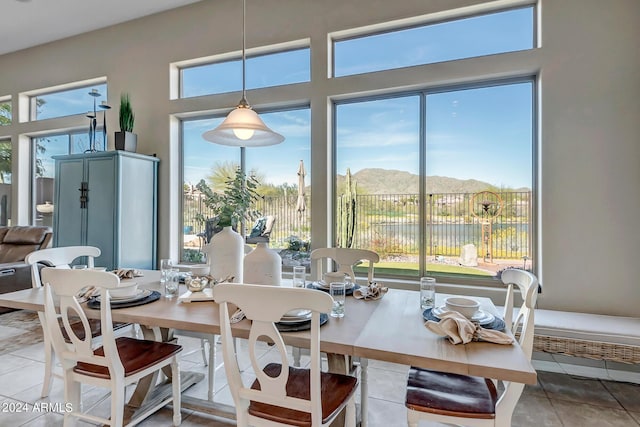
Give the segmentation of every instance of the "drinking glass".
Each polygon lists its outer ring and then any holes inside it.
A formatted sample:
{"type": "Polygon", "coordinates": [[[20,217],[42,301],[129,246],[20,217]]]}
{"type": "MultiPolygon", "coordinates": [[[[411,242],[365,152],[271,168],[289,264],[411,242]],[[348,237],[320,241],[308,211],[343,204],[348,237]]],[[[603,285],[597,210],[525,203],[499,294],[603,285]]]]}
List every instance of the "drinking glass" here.
{"type": "Polygon", "coordinates": [[[179,270],[176,268],[172,268],[167,270],[164,284],[165,298],[172,298],[178,294],[179,284],[179,270]]]}
{"type": "Polygon", "coordinates": [[[422,277],[420,280],[420,309],[425,310],[430,308],[434,308],[435,301],[436,285],[436,279],[432,277],[422,277]]]}
{"type": "Polygon", "coordinates": [[[294,266],[293,269],[293,287],[302,288],[306,287],[305,286],[306,272],[306,267],[302,266],[294,266]]]}
{"type": "Polygon", "coordinates": [[[345,306],[346,290],[344,282],[331,282],[330,285],[330,294],[333,299],[333,303],[332,308],[330,316],[339,318],[344,317],[345,313],[345,306]]]}
{"type": "Polygon", "coordinates": [[[173,264],[173,263],[171,259],[161,259],[160,264],[161,277],[160,281],[162,286],[167,280],[167,275],[173,264]]]}

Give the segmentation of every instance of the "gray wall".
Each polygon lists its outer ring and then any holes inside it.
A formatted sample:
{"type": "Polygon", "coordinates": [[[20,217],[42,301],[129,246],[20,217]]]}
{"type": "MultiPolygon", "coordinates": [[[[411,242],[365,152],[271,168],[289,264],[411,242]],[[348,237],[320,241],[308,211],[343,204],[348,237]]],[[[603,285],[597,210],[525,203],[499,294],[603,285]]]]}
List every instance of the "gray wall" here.
{"type": "MultiPolygon", "coordinates": [[[[365,77],[355,76],[333,80],[320,77],[326,75],[327,32],[437,12],[446,8],[490,5],[480,0],[349,0],[271,0],[248,2],[248,48],[310,37],[314,57],[312,67],[313,83],[284,88],[250,91],[249,98],[255,107],[276,105],[291,99],[312,104],[313,207],[312,240],[317,247],[328,241],[329,230],[326,224],[328,168],[327,100],[332,97],[381,88],[388,90],[463,82],[478,78],[539,73],[540,84],[538,168],[539,172],[540,278],[544,288],[539,307],[639,316],[640,289],[635,268],[640,240],[636,227],[640,209],[640,135],[640,48],[640,3],[636,0],[540,0],[541,47],[530,52],[519,52],[391,71],[365,77]]],[[[110,103],[116,104],[121,91],[130,92],[135,111],[139,153],[158,154],[160,162],[159,247],[161,257],[178,256],[180,188],[178,128],[174,113],[225,110],[237,103],[239,94],[171,101],[170,62],[240,50],[240,1],[220,0],[197,3],[183,8],[0,57],[0,96],[12,95],[16,112],[20,92],[104,76],[108,78],[110,103]]],[[[16,223],[28,222],[29,161],[28,136],[49,129],[85,128],[84,116],[18,124],[0,129],[0,137],[11,136],[14,148],[13,195],[13,218],[16,223]]],[[[110,114],[108,128],[117,129],[117,113],[110,114]]]]}

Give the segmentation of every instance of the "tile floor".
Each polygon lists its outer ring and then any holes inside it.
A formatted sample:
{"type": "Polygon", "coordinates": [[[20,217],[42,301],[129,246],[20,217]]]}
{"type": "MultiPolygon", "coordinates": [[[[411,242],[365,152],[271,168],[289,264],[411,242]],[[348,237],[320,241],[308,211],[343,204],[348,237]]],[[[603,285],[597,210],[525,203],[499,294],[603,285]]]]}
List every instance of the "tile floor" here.
{"type": "MultiPolygon", "coordinates": [[[[513,426],[525,426],[640,427],[640,385],[636,384],[586,378],[559,373],[539,371],[538,385],[526,387],[514,414],[513,426]]],[[[43,367],[43,344],[33,344],[0,356],[0,426],[13,427],[62,426],[63,418],[57,405],[63,402],[62,380],[56,379],[50,396],[44,400],[39,397],[42,383],[43,367]],[[46,408],[43,403],[55,407],[46,408]]],[[[369,421],[371,427],[406,426],[406,412],[403,404],[406,370],[405,366],[371,360],[369,369],[370,377],[369,421]]],[[[180,337],[185,350],[181,360],[182,369],[205,372],[199,350],[199,340],[180,337]]],[[[84,386],[83,391],[83,400],[85,407],[95,404],[94,413],[103,416],[109,412],[109,402],[104,389],[84,386]]],[[[233,423],[187,410],[182,410],[182,426],[229,426],[233,423]]],[[[221,362],[217,357],[215,380],[216,400],[226,403],[232,403],[221,362]]],[[[165,408],[138,425],[145,427],[171,427],[171,410],[165,408]]],[[[186,394],[206,398],[207,382],[203,381],[187,390],[186,394]]],[[[268,360],[276,357],[275,349],[265,346],[261,358],[268,360]]],[[[251,368],[247,359],[241,362],[247,377],[251,377],[251,368]]],[[[421,426],[433,426],[441,424],[422,423],[421,426]]],[[[93,424],[78,422],[79,427],[93,424]]]]}

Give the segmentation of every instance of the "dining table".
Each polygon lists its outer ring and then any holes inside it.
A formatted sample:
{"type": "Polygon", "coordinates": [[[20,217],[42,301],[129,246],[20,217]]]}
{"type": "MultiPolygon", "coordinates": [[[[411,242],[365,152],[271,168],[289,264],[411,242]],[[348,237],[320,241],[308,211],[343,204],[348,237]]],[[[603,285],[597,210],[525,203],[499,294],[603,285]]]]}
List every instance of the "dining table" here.
{"type": "MultiPolygon", "coordinates": [[[[390,289],[383,297],[375,301],[347,297],[344,318],[331,318],[321,327],[320,350],[329,355],[330,371],[348,371],[349,357],[359,358],[362,366],[361,383],[366,386],[366,362],[371,359],[454,373],[485,377],[527,384],[537,384],[536,372],[527,356],[516,341],[509,345],[503,345],[485,342],[472,342],[462,345],[456,345],[426,329],[418,291],[390,289]]],[[[220,333],[219,306],[213,301],[179,302],[177,298],[167,298],[163,296],[156,301],[133,307],[112,309],[113,321],[140,324],[146,336],[156,339],[172,339],[170,331],[178,329],[207,335],[220,333]]],[[[44,290],[40,288],[0,294],[0,306],[36,311],[44,310],[44,290]]],[[[183,407],[219,416],[235,419],[234,407],[214,401],[183,396],[183,407]]],[[[285,343],[295,347],[310,348],[310,331],[282,332],[285,343]]],[[[140,287],[160,291],[160,271],[144,270],[143,276],[133,279],[140,287]]],[[[232,334],[238,338],[249,338],[250,322],[245,319],[232,325],[232,334]]],[[[141,405],[150,392],[151,380],[134,393],[134,405],[141,405]]],[[[489,298],[473,297],[479,302],[481,309],[496,316],[501,316],[489,298]]],[[[363,399],[361,425],[366,426],[366,389],[362,389],[363,399]]],[[[100,310],[85,308],[88,318],[99,318],[100,310]]],[[[448,294],[436,294],[436,306],[441,305],[448,294]]],[[[182,284],[180,292],[187,291],[182,284]]]]}

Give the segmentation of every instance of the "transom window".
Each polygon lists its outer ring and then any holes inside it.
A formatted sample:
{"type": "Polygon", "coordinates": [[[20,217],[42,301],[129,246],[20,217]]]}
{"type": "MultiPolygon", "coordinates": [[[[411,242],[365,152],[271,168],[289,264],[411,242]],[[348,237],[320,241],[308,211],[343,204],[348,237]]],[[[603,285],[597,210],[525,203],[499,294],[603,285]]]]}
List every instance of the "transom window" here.
{"type": "MultiPolygon", "coordinates": [[[[246,57],[246,89],[255,89],[310,81],[310,48],[304,48],[246,57]]],[[[242,65],[241,58],[190,67],[181,68],[181,97],[184,98],[238,91],[242,90],[242,65]]]]}
{"type": "Polygon", "coordinates": [[[534,47],[534,7],[530,6],[516,9],[459,19],[353,38],[334,41],[334,76],[338,77],[357,74],[433,63],[480,56],[530,49],[534,47]]]}
{"type": "Polygon", "coordinates": [[[103,102],[107,100],[107,83],[102,84],[97,84],[66,90],[37,95],[30,97],[30,116],[32,120],[40,120],[82,114],[93,113],[94,105],[94,99],[97,105],[96,112],[100,111],[99,105],[103,102]]]}

